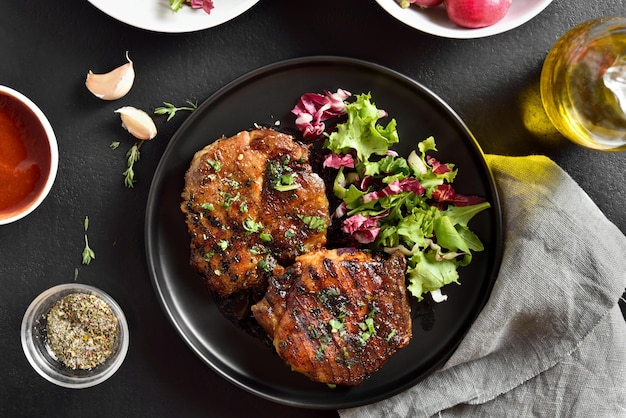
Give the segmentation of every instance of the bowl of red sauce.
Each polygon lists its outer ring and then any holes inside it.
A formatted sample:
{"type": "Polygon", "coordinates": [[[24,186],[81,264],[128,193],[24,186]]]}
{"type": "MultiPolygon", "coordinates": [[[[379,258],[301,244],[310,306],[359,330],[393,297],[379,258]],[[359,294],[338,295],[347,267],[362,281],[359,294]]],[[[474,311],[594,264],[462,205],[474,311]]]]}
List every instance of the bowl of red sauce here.
{"type": "Polygon", "coordinates": [[[36,209],[47,196],[54,182],[58,167],[58,147],[55,134],[46,116],[32,101],[22,94],[8,87],[0,85],[0,225],[7,224],[21,219],[36,209]]]}

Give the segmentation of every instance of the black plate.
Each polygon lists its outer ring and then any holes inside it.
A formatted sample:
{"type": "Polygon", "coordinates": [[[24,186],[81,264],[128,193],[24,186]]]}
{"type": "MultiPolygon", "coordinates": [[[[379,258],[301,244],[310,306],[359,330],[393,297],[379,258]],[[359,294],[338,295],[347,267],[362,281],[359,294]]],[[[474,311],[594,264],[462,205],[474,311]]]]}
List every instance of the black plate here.
{"type": "Polygon", "coordinates": [[[499,265],[502,241],[501,212],[494,182],[477,142],[459,117],[439,98],[415,81],[381,66],[356,60],[332,57],[313,57],[287,61],[264,67],[240,78],[218,91],[191,114],[170,142],[155,173],[148,200],[146,223],[147,256],[154,286],[163,307],[177,331],[193,351],[215,371],[229,381],[263,398],[293,406],[334,409],[357,406],[384,399],[414,384],[436,370],[453,352],[488,299],[499,265]],[[381,370],[359,387],[331,389],[290,370],[271,350],[233,325],[220,314],[197,275],[188,265],[189,240],[183,216],[179,208],[185,173],[195,152],[222,135],[229,136],[258,124],[294,129],[294,117],[290,112],[300,95],[307,92],[335,91],[338,87],[356,93],[371,92],[374,102],[397,120],[400,140],[395,149],[406,155],[422,140],[431,135],[435,137],[439,151],[434,155],[442,161],[455,163],[460,172],[455,183],[458,192],[485,196],[491,203],[493,208],[477,215],[470,225],[484,243],[486,250],[476,254],[471,265],[460,269],[461,287],[453,284],[444,288],[448,301],[434,306],[432,329],[426,331],[420,318],[414,321],[413,338],[410,344],[392,357],[381,370]]]}

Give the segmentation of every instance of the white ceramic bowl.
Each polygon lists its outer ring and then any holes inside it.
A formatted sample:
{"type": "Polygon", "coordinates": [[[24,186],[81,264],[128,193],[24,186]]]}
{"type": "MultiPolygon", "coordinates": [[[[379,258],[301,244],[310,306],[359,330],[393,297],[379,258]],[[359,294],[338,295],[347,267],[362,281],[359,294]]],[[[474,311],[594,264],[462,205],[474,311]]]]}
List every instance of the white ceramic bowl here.
{"type": "MultiPolygon", "coordinates": [[[[22,181],[22,174],[27,170],[36,170],[38,177],[30,176],[28,181],[37,178],[28,194],[16,194],[15,200],[3,205],[0,209],[0,225],[11,223],[24,217],[36,209],[48,195],[56,177],[58,166],[58,147],[55,134],[48,120],[41,110],[27,97],[11,88],[0,85],[0,125],[7,123],[12,126],[0,126],[7,135],[8,128],[19,133],[18,138],[9,139],[12,143],[17,144],[26,152],[25,158],[13,170],[15,181],[22,181]]],[[[4,170],[12,170],[8,167],[0,167],[4,170]]]]}
{"type": "Polygon", "coordinates": [[[256,4],[260,0],[216,0],[214,8],[209,15],[202,10],[184,6],[177,12],[172,11],[167,1],[147,0],[87,0],[94,6],[108,15],[126,24],[151,31],[166,33],[184,33],[202,30],[217,26],[229,21],[242,14],[256,4]]]}
{"type": "Polygon", "coordinates": [[[106,293],[91,286],[75,283],[69,283],[55,286],[43,292],[30,304],[23,318],[21,329],[21,341],[24,352],[29,362],[36,372],[49,381],[63,387],[79,389],[94,386],[106,380],[116,372],[124,361],[129,345],[129,332],[127,322],[123,312],[117,303],[106,293]],[[47,324],[47,316],[54,304],[66,296],[75,293],[92,294],[98,297],[108,304],[118,321],[118,331],[111,355],[102,363],[90,369],[71,369],[57,359],[48,344],[46,328],[47,324]]]}
{"type": "Polygon", "coordinates": [[[461,28],[449,20],[443,5],[431,8],[421,8],[414,6],[405,9],[401,8],[397,0],[376,0],[379,5],[392,16],[409,26],[426,33],[446,38],[467,39],[486,37],[502,33],[520,26],[530,20],[546,8],[553,0],[513,0],[512,5],[503,19],[492,26],[474,29],[461,28]]]}

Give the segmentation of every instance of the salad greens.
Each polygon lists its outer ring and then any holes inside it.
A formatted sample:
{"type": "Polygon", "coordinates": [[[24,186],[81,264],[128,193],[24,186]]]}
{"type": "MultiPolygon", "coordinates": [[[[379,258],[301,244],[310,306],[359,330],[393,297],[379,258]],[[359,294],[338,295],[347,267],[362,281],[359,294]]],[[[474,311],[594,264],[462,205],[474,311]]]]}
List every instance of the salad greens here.
{"type": "Polygon", "coordinates": [[[481,241],[468,227],[470,220],[478,213],[491,206],[481,197],[457,194],[452,185],[458,171],[453,164],[441,162],[429,155],[437,150],[434,138],[430,137],[420,142],[407,158],[401,157],[389,148],[399,141],[395,118],[383,125],[380,120],[388,116],[386,112],[376,107],[369,93],[356,95],[351,103],[344,100],[352,94],[340,89],[335,94],[326,91],[324,95],[309,93],[302,96],[292,111],[298,118],[296,122],[305,137],[310,139],[324,137],[324,149],[331,151],[324,159],[324,166],[336,170],[332,193],[341,201],[333,216],[341,220],[341,230],[352,238],[356,245],[376,251],[392,252],[398,249],[405,255],[407,262],[408,291],[420,301],[425,293],[430,291],[435,301],[446,300],[439,290],[446,284],[459,282],[458,267],[469,265],[472,259],[472,252],[484,250],[481,241]],[[348,117],[330,132],[326,131],[324,121],[341,114],[348,117]]]}
{"type": "Polygon", "coordinates": [[[208,15],[214,7],[213,0],[169,0],[169,4],[172,11],[177,12],[185,5],[191,6],[194,9],[203,9],[208,15]]]}

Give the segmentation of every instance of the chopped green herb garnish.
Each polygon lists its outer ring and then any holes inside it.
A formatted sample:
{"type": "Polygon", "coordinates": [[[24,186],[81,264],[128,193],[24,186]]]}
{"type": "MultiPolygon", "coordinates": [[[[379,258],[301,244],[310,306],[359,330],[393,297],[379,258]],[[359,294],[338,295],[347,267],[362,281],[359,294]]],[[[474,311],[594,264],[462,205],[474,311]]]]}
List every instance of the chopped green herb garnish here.
{"type": "Polygon", "coordinates": [[[334,318],[329,321],[329,325],[331,326],[331,333],[335,333],[339,332],[341,336],[341,334],[345,333],[345,327],[343,322],[337,319],[334,318]]]}
{"type": "Polygon", "coordinates": [[[214,211],[215,209],[214,205],[211,203],[203,203],[202,205],[201,203],[201,208],[206,209],[204,210],[214,211]]]}
{"type": "Polygon", "coordinates": [[[217,172],[219,172],[221,169],[221,165],[219,161],[220,160],[217,160],[207,159],[207,163],[217,172]]]}
{"type": "Polygon", "coordinates": [[[307,328],[307,334],[310,339],[318,339],[320,335],[318,330],[313,325],[309,325],[307,328]]]}
{"type": "Polygon", "coordinates": [[[266,272],[269,272],[270,270],[270,265],[266,259],[261,259],[258,263],[258,267],[262,270],[266,272]]]}
{"type": "Polygon", "coordinates": [[[263,259],[258,262],[258,267],[263,271],[269,273],[271,273],[273,269],[274,269],[276,265],[276,261],[272,256],[271,254],[267,254],[263,259]]]}
{"type": "Polygon", "coordinates": [[[212,258],[215,253],[213,250],[210,251],[204,254],[203,259],[208,262],[212,258]]]}
{"type": "Polygon", "coordinates": [[[220,192],[222,199],[223,197],[223,201],[220,205],[224,208],[228,208],[234,203],[238,200],[240,199],[240,194],[238,193],[234,196],[229,193],[224,192],[220,192]]]}
{"type": "Polygon", "coordinates": [[[316,216],[304,216],[298,214],[297,217],[307,226],[311,229],[319,231],[319,232],[324,231],[327,226],[326,224],[326,220],[320,217],[316,216]]]}
{"type": "Polygon", "coordinates": [[[263,241],[267,242],[271,242],[273,239],[271,235],[272,234],[266,233],[261,233],[260,235],[259,233],[259,238],[263,241]]]}
{"type": "Polygon", "coordinates": [[[325,359],[324,352],[326,347],[322,344],[320,344],[317,348],[315,352],[315,359],[319,361],[321,361],[325,359]]]}
{"type": "Polygon", "coordinates": [[[234,190],[240,189],[241,188],[241,184],[237,181],[229,177],[227,178],[222,179],[223,182],[228,185],[234,190]]]}
{"type": "Polygon", "coordinates": [[[252,233],[254,233],[258,232],[263,229],[263,225],[260,223],[254,222],[254,220],[250,217],[249,217],[244,220],[242,224],[245,231],[252,233]]]}
{"type": "Polygon", "coordinates": [[[288,173],[290,174],[282,175],[281,178],[281,184],[286,185],[292,185],[294,182],[294,174],[292,173],[288,173]]]}
{"type": "Polygon", "coordinates": [[[294,184],[286,185],[279,184],[274,186],[274,189],[278,191],[284,192],[294,190],[299,188],[299,186],[298,184],[294,184]]]}
{"type": "Polygon", "coordinates": [[[290,160],[287,155],[283,160],[282,164],[275,161],[270,161],[268,164],[267,169],[269,173],[268,178],[274,189],[282,192],[294,190],[300,187],[299,185],[294,182],[295,176],[291,169],[288,165],[290,160]]]}
{"type": "Polygon", "coordinates": [[[250,247],[250,252],[252,255],[256,255],[263,254],[265,251],[266,253],[265,249],[256,245],[254,245],[251,249],[250,247]]]}
{"type": "Polygon", "coordinates": [[[368,315],[364,322],[359,322],[358,325],[362,332],[359,333],[359,336],[361,344],[364,345],[369,338],[376,334],[376,331],[373,318],[368,315]]]}

